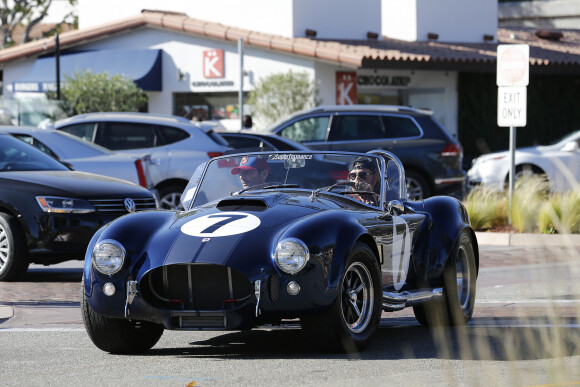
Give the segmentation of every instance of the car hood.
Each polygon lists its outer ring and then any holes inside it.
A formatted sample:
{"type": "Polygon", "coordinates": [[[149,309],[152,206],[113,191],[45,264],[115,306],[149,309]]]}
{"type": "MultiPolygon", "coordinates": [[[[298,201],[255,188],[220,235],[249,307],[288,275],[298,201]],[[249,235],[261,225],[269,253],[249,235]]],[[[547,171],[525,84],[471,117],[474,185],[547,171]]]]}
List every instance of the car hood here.
{"type": "Polygon", "coordinates": [[[32,188],[39,194],[62,195],[77,197],[91,198],[102,197],[117,197],[121,194],[123,195],[136,194],[142,195],[149,192],[144,188],[122,180],[89,173],[74,171],[11,171],[9,172],[0,172],[0,179],[3,180],[2,184],[12,184],[16,186],[32,188]]]}
{"type": "MultiPolygon", "coordinates": [[[[149,258],[148,262],[139,268],[139,279],[148,271],[161,266],[175,264],[200,263],[224,265],[240,270],[250,276],[259,274],[251,271],[268,266],[272,261],[272,254],[280,237],[288,227],[322,212],[340,208],[334,201],[319,200],[312,203],[308,196],[273,194],[275,195],[251,196],[227,199],[194,209],[187,212],[178,213],[170,218],[165,214],[165,226],[160,220],[149,219],[147,224],[156,223],[151,229],[155,229],[150,238],[144,237],[141,242],[129,242],[148,246],[144,254],[149,258]]],[[[124,228],[132,228],[133,224],[127,224],[131,217],[120,220],[124,228]]],[[[144,224],[143,220],[133,217],[135,223],[144,224]]],[[[101,239],[111,238],[106,230],[101,239]]],[[[164,217],[160,214],[151,214],[155,216],[164,217]]]]}

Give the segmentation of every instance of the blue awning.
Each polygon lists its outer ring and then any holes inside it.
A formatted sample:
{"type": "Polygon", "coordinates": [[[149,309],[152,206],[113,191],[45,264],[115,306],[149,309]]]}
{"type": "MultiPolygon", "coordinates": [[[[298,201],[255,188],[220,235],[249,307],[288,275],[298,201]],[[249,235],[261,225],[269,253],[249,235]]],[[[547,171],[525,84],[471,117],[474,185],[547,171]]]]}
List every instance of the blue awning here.
{"type": "MultiPolygon", "coordinates": [[[[60,55],[60,72],[61,82],[65,81],[65,76],[74,76],[76,72],[90,71],[94,73],[106,73],[110,75],[119,74],[135,81],[138,87],[146,91],[162,91],[162,50],[128,49],[124,50],[102,50],[60,55]]],[[[43,92],[56,91],[56,62],[55,57],[38,58],[30,72],[22,79],[13,83],[13,92],[43,92]]]]}

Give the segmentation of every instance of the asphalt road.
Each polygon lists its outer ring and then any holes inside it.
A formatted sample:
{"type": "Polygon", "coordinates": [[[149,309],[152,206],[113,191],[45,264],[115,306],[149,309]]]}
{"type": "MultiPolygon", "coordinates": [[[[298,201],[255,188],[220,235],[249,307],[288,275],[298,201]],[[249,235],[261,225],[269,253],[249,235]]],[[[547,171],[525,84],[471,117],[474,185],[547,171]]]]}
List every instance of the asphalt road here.
{"type": "Polygon", "coordinates": [[[17,283],[0,283],[0,304],[11,307],[12,318],[0,320],[0,385],[18,386],[43,385],[165,385],[170,386],[209,385],[294,385],[485,386],[580,385],[580,287],[577,280],[580,269],[580,248],[572,246],[526,247],[482,246],[480,271],[474,318],[466,327],[431,330],[421,327],[414,318],[411,310],[383,314],[380,328],[373,343],[363,353],[352,355],[321,353],[311,347],[298,327],[257,329],[247,332],[166,332],[154,348],[141,356],[110,355],[99,350],[92,344],[83,327],[79,308],[81,263],[69,263],[49,268],[33,267],[25,280],[17,283]]]}

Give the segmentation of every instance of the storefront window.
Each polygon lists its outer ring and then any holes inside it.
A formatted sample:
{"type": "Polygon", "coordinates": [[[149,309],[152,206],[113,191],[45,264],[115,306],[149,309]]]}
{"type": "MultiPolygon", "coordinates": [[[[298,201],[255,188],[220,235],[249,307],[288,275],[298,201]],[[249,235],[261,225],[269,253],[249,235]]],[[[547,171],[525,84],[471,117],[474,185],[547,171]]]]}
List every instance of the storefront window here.
{"type": "MultiPolygon", "coordinates": [[[[173,114],[185,117],[189,119],[202,121],[209,120],[234,119],[239,119],[239,101],[237,92],[225,92],[223,93],[174,93],[173,114]]],[[[251,106],[244,104],[244,114],[251,114],[251,106]]],[[[243,93],[245,102],[249,97],[248,93],[243,93]]]]}

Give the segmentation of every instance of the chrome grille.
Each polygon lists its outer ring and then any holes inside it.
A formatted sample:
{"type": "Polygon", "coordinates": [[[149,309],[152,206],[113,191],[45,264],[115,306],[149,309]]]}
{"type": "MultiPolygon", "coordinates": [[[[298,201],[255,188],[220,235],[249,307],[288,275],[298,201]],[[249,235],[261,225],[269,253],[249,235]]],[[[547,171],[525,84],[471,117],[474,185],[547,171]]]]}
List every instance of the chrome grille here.
{"type": "MultiPolygon", "coordinates": [[[[116,198],[114,199],[93,199],[88,201],[96,208],[97,212],[118,213],[126,213],[128,212],[125,206],[124,202],[126,198],[116,198]]],[[[152,196],[148,198],[131,198],[135,203],[136,211],[151,210],[157,209],[155,200],[152,196]]]]}

